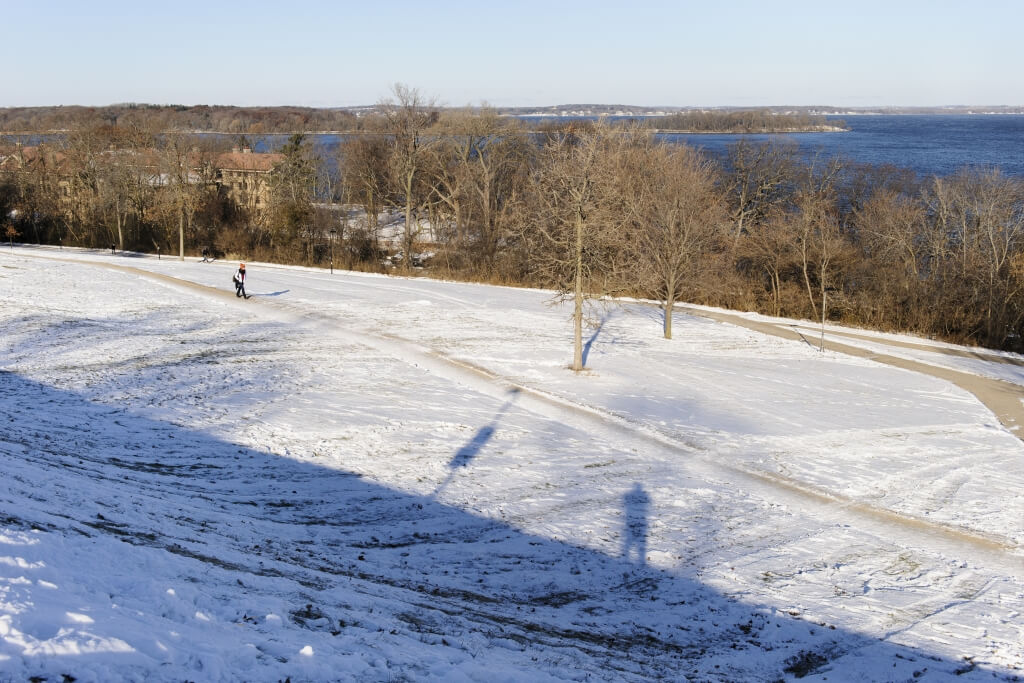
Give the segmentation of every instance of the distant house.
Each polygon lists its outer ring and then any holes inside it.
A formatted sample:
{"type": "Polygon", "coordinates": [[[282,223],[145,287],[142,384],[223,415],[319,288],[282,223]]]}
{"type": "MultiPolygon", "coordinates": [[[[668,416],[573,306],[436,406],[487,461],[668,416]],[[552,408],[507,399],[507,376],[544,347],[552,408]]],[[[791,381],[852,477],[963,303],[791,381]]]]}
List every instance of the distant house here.
{"type": "Polygon", "coordinates": [[[25,172],[33,174],[40,185],[56,187],[58,191],[57,195],[63,205],[71,202],[71,186],[69,180],[68,157],[63,151],[47,145],[27,146],[18,143],[13,147],[0,152],[0,173],[13,173],[25,172]]]}
{"type": "Polygon", "coordinates": [[[170,184],[169,174],[162,167],[159,151],[153,148],[133,149],[118,149],[112,148],[101,153],[95,163],[103,165],[113,165],[130,170],[136,176],[138,184],[157,188],[164,187],[170,184]]]}
{"type": "Polygon", "coordinates": [[[257,212],[265,209],[270,204],[270,176],[276,166],[285,160],[285,155],[277,153],[255,153],[249,148],[233,148],[231,152],[221,154],[214,161],[217,174],[217,183],[229,198],[239,206],[257,212]]]}
{"type": "MultiPolygon", "coordinates": [[[[185,161],[189,166],[186,182],[195,183],[214,182],[228,199],[254,216],[262,213],[271,203],[271,176],[276,166],[285,160],[285,155],[277,153],[255,153],[249,148],[235,148],[217,156],[209,170],[195,152],[185,161]]],[[[55,186],[64,209],[70,211],[80,189],[74,186],[75,175],[70,172],[68,156],[63,151],[46,145],[27,146],[19,145],[0,149],[0,173],[32,173],[55,186]]],[[[91,163],[101,165],[115,164],[132,170],[138,183],[159,189],[171,184],[172,180],[160,152],[153,148],[131,150],[113,148],[101,152],[91,163]]]]}
{"type": "Polygon", "coordinates": [[[24,146],[19,142],[12,148],[0,151],[0,171],[7,172],[14,172],[25,169],[47,170],[57,173],[66,172],[67,158],[65,153],[55,148],[44,145],[38,146],[24,146]]]}

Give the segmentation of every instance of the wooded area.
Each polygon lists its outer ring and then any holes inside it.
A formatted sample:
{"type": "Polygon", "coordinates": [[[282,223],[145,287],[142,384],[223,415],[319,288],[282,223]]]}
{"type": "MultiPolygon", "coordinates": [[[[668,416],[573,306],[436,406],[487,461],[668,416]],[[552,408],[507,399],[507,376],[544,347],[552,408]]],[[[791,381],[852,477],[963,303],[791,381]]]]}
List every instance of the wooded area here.
{"type": "Polygon", "coordinates": [[[830,120],[823,116],[800,113],[775,113],[769,110],[729,111],[703,111],[683,112],[665,116],[642,119],[644,125],[658,130],[700,133],[723,133],[756,134],[794,132],[846,130],[846,123],[840,120],[830,120]]]}
{"type": "Polygon", "coordinates": [[[172,130],[256,135],[278,133],[284,134],[301,131],[360,130],[363,122],[356,115],[345,109],[320,109],[301,107],[243,107],[198,105],[194,106],[135,104],[121,104],[102,107],[69,106],[53,107],[21,107],[0,109],[0,131],[11,133],[41,133],[57,131],[80,130],[102,126],[129,128],[133,127],[156,131],[172,130]]]}
{"type": "MultiPolygon", "coordinates": [[[[489,110],[441,110],[414,90],[399,86],[380,109],[373,133],[344,137],[335,159],[319,156],[309,137],[294,134],[273,156],[251,152],[246,139],[174,132],[124,119],[92,121],[39,144],[10,145],[0,152],[0,211],[6,240],[196,255],[207,246],[232,258],[384,270],[391,264],[406,272],[508,284],[553,287],[577,301],[577,365],[586,297],[610,294],[631,295],[660,300],[667,311],[681,301],[915,333],[996,348],[1020,349],[1024,312],[1024,182],[990,169],[966,169],[950,177],[919,178],[906,169],[856,166],[839,159],[806,161],[792,144],[737,142],[723,161],[707,158],[685,145],[662,143],[645,127],[569,121],[547,124],[541,132],[489,110]]],[[[671,316],[666,315],[662,333],[672,336],[671,316]]]]}
{"type": "MultiPolygon", "coordinates": [[[[385,132],[389,123],[385,107],[328,109],[301,107],[250,107],[195,105],[120,104],[101,107],[67,106],[0,108],[0,133],[43,133],[85,129],[106,126],[163,131],[170,130],[256,136],[260,135],[320,132],[385,132]]],[[[843,122],[801,112],[778,112],[766,109],[736,111],[708,110],[682,112],[663,116],[642,116],[631,119],[652,129],[697,132],[758,133],[833,130],[846,128],[843,122]]],[[[522,126],[543,130],[561,125],[559,116],[521,118],[522,126]]],[[[443,109],[435,106],[434,111],[440,113],[443,109]]]]}

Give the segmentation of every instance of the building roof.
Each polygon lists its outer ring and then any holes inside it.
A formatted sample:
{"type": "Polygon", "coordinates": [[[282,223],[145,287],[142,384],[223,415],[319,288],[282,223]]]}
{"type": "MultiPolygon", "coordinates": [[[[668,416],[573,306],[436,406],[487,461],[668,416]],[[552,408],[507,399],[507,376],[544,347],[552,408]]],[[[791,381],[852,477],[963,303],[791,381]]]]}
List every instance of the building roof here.
{"type": "Polygon", "coordinates": [[[14,171],[25,166],[31,166],[41,163],[47,164],[55,170],[66,171],[67,155],[61,151],[47,146],[19,146],[0,153],[0,170],[7,171],[14,171]]]}
{"type": "MultiPolygon", "coordinates": [[[[68,157],[64,152],[45,146],[24,146],[0,150],[0,171],[14,171],[23,167],[44,163],[59,172],[67,172],[68,157]]],[[[230,152],[219,154],[214,161],[214,166],[219,170],[261,173],[269,173],[278,164],[285,160],[285,155],[278,153],[255,153],[248,150],[236,149],[230,152]]],[[[157,172],[162,166],[159,152],[154,149],[129,150],[124,148],[104,151],[99,158],[108,160],[119,159],[128,160],[139,168],[157,172]]],[[[189,164],[197,168],[201,163],[198,157],[190,155],[189,164]]]]}
{"type": "Polygon", "coordinates": [[[249,150],[235,150],[219,155],[215,161],[216,167],[222,170],[231,170],[255,172],[269,172],[278,164],[285,160],[285,155],[278,153],[254,153],[249,150]]]}

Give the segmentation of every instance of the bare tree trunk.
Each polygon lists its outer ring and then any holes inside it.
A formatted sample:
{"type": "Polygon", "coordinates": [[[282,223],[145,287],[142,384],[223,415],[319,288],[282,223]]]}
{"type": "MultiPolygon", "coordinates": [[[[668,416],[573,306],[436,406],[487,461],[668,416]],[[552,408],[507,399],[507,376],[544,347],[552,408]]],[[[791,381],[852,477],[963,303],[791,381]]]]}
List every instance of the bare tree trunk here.
{"type": "Polygon", "coordinates": [[[675,299],[673,294],[669,293],[664,303],[664,319],[663,330],[665,339],[672,339],[672,322],[675,299]]]}
{"type": "Polygon", "coordinates": [[[576,372],[583,371],[582,344],[583,296],[583,257],[584,235],[584,218],[579,208],[576,213],[574,300],[574,356],[572,369],[576,372]]]}
{"type": "Polygon", "coordinates": [[[822,312],[821,313],[821,339],[819,351],[824,352],[824,344],[825,328],[827,305],[827,293],[824,275],[822,273],[821,282],[822,312]]]}
{"type": "Polygon", "coordinates": [[[407,173],[405,181],[405,205],[404,209],[405,219],[405,224],[403,238],[403,270],[410,273],[412,269],[412,251],[414,239],[414,234],[412,222],[413,208],[413,202],[412,195],[414,175],[411,171],[407,173]]]}
{"type": "Polygon", "coordinates": [[[119,249],[124,252],[123,222],[122,217],[120,196],[115,202],[116,223],[119,249]]]}
{"type": "Polygon", "coordinates": [[[770,274],[773,300],[773,314],[777,317],[781,315],[781,283],[779,274],[777,270],[772,270],[770,274]]]}
{"type": "Polygon", "coordinates": [[[812,308],[813,315],[816,319],[818,311],[809,275],[809,257],[808,252],[809,246],[807,243],[809,239],[808,231],[805,229],[801,247],[801,263],[802,273],[810,304],[812,308]]]}
{"type": "MultiPolygon", "coordinates": [[[[743,233],[744,225],[744,219],[746,215],[746,211],[742,208],[737,211],[736,225],[733,236],[732,245],[732,254],[735,255],[738,249],[739,243],[743,233]]],[[[746,201],[746,194],[744,191],[740,197],[741,207],[746,201]]]]}

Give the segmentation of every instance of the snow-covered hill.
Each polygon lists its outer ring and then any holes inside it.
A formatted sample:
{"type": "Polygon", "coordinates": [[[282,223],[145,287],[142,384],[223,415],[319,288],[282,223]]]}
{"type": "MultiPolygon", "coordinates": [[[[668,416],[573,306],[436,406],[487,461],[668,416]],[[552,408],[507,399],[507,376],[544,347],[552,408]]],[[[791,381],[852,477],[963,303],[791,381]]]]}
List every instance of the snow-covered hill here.
{"type": "MultiPolygon", "coordinates": [[[[1024,446],[973,396],[939,379],[681,314],[673,341],[661,340],[658,309],[635,304],[595,309],[587,343],[587,373],[570,373],[570,320],[545,292],[249,264],[249,302],[235,299],[229,283],[234,266],[41,248],[2,248],[0,261],[0,681],[233,680],[758,680],[985,680],[1024,677],[1024,446]]],[[[989,373],[1016,381],[1012,363],[989,373]]],[[[976,358],[962,360],[962,369],[983,374],[976,358]]]]}

